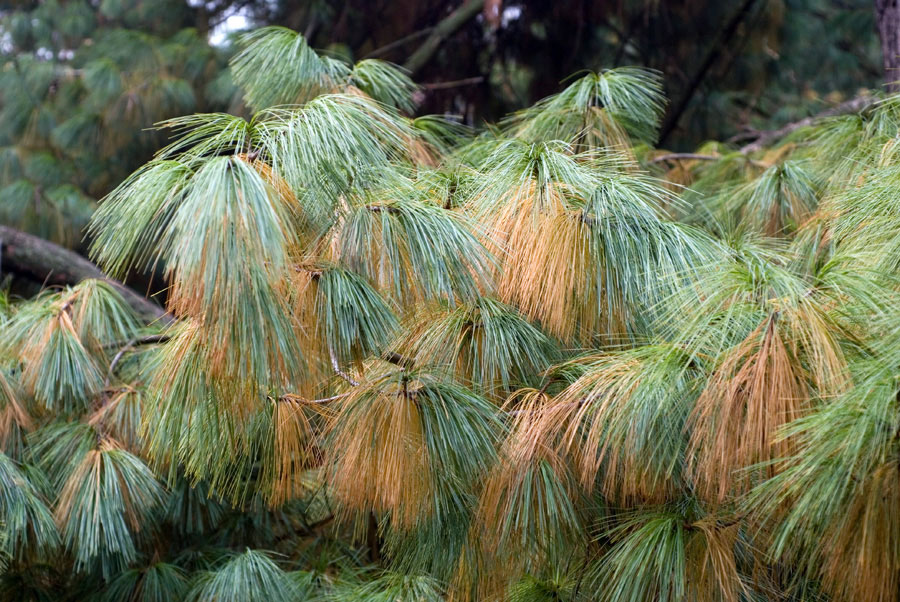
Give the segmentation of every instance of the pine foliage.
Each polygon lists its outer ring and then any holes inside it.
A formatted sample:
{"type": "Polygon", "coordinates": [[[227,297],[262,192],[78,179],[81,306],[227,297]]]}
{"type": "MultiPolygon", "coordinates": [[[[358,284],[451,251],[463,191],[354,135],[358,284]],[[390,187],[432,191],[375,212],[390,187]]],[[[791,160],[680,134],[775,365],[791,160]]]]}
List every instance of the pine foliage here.
{"type": "MultiPolygon", "coordinates": [[[[104,600],[334,600],[600,600],[604,601],[893,600],[900,582],[898,331],[898,100],[887,98],[857,116],[826,120],[752,154],[718,144],[715,157],[666,169],[646,146],[655,141],[664,102],[658,75],[629,67],[581,75],[559,93],[477,135],[438,117],[411,119],[415,86],[400,69],[374,60],[350,64],[315,52],[300,34],[278,27],[248,33],[230,67],[255,114],[202,113],[164,121],[174,140],[109,193],[91,219],[92,257],[114,276],[162,267],[172,323],[143,324],[108,282],[91,281],[0,306],[0,467],[1,599],[90,591],[104,600]]],[[[84,67],[98,102],[116,98],[125,82],[110,63],[84,67]]]]}

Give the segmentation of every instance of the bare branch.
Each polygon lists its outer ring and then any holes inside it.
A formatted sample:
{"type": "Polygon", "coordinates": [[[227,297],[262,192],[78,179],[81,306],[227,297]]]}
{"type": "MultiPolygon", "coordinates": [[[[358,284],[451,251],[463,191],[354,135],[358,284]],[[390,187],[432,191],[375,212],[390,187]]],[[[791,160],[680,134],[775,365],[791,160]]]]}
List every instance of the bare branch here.
{"type": "Polygon", "coordinates": [[[675,101],[662,126],[660,136],[660,143],[663,143],[674,130],[693,97],[715,62],[721,56],[726,45],[731,42],[740,24],[749,13],[756,0],[743,0],[743,2],[738,6],[707,48],[703,57],[688,83],[685,92],[675,101]]]}
{"type": "Polygon", "coordinates": [[[877,97],[870,95],[856,97],[815,115],[787,124],[780,128],[773,130],[758,132],[758,136],[755,141],[742,147],[739,152],[746,154],[760,150],[769,143],[785,136],[800,128],[811,125],[826,118],[851,113],[858,113],[870,107],[878,101],[877,97]]]}
{"type": "Polygon", "coordinates": [[[413,360],[410,358],[394,352],[385,352],[381,357],[381,359],[399,366],[403,368],[411,368],[414,364],[413,360]]]}
{"type": "Polygon", "coordinates": [[[311,400],[294,394],[287,394],[281,395],[278,399],[278,401],[291,401],[299,403],[312,404],[323,404],[328,403],[342,399],[350,395],[350,393],[344,393],[324,398],[314,399],[311,400]]]}
{"type": "Polygon", "coordinates": [[[368,53],[364,58],[374,58],[383,55],[396,48],[405,44],[410,41],[420,38],[431,33],[434,29],[434,27],[428,27],[410,34],[378,48],[368,53]]]}
{"type": "Polygon", "coordinates": [[[485,78],[482,76],[471,77],[452,81],[427,83],[421,84],[421,87],[427,90],[439,90],[478,84],[483,82],[485,78]]]}
{"type": "MultiPolygon", "coordinates": [[[[767,145],[801,128],[809,126],[827,118],[846,114],[862,112],[876,103],[880,100],[874,95],[861,95],[816,114],[785,125],[778,129],[740,133],[731,140],[745,139],[749,138],[754,140],[738,149],[740,153],[746,155],[761,150],[767,145]]],[[[652,164],[669,161],[686,160],[718,160],[723,156],[697,153],[666,153],[653,158],[648,163],[652,164]]],[[[762,163],[758,166],[765,167],[762,163]]]]}
{"type": "Polygon", "coordinates": [[[141,337],[135,337],[123,344],[112,360],[110,364],[105,382],[105,387],[109,387],[114,370],[126,352],[138,345],[153,344],[169,341],[170,335],[158,334],[156,335],[149,335],[141,337]]]}
{"type": "Polygon", "coordinates": [[[3,267],[8,271],[28,276],[40,282],[49,284],[72,285],[86,279],[98,279],[103,280],[114,286],[124,299],[141,317],[150,322],[158,321],[164,324],[171,324],[175,318],[158,305],[116,280],[110,278],[93,263],[76,253],[46,240],[0,224],[0,254],[3,258],[3,267]]]}
{"type": "Polygon", "coordinates": [[[351,385],[354,386],[359,386],[359,382],[353,379],[348,374],[341,370],[335,353],[329,344],[329,353],[332,366],[335,373],[351,385]]]}
{"type": "Polygon", "coordinates": [[[693,153],[668,153],[656,157],[649,161],[649,163],[653,164],[666,161],[685,160],[717,160],[722,157],[718,155],[713,155],[693,153]]]}

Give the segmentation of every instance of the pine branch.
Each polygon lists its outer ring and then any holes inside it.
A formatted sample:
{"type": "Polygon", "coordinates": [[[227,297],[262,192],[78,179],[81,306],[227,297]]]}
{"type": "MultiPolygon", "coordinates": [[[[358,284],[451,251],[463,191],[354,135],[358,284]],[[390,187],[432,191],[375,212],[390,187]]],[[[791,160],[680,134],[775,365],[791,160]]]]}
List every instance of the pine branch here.
{"type": "MultiPolygon", "coordinates": [[[[829,117],[861,112],[878,102],[878,97],[871,95],[860,95],[816,114],[787,124],[777,129],[742,133],[732,139],[753,139],[750,143],[746,144],[739,149],[740,153],[746,155],[760,150],[769,144],[801,128],[813,125],[818,122],[829,117]]],[[[722,157],[717,155],[694,153],[667,153],[653,158],[648,162],[652,164],[669,161],[686,160],[701,160],[708,161],[717,160],[722,157]]]]}
{"type": "Polygon", "coordinates": [[[386,352],[382,355],[381,359],[394,364],[403,368],[411,368],[414,364],[413,359],[394,352],[386,352]]]}
{"type": "Polygon", "coordinates": [[[326,404],[346,398],[352,393],[347,392],[323,398],[309,399],[303,396],[291,393],[285,393],[276,398],[270,397],[268,398],[274,402],[289,402],[301,404],[326,404]]]}
{"type": "Polygon", "coordinates": [[[798,129],[811,125],[825,118],[863,111],[878,101],[877,97],[870,95],[856,97],[817,114],[788,124],[778,129],[758,132],[755,141],[744,146],[740,149],[741,153],[746,154],[760,150],[767,144],[787,135],[798,129]]]}
{"type": "Polygon", "coordinates": [[[426,90],[439,90],[478,84],[482,83],[486,79],[482,76],[474,76],[458,80],[439,82],[425,83],[420,86],[426,90]]]}
{"type": "Polygon", "coordinates": [[[377,58],[413,40],[420,38],[429,34],[434,30],[434,27],[427,27],[396,40],[378,48],[370,52],[362,58],[377,58]]]}
{"type": "Polygon", "coordinates": [[[693,153],[667,153],[656,157],[649,161],[651,164],[668,161],[679,160],[716,160],[722,157],[715,155],[693,153]]]}
{"type": "MultiPolygon", "coordinates": [[[[648,163],[653,164],[661,162],[685,160],[715,161],[723,158],[723,155],[712,155],[693,153],[667,153],[651,159],[648,163]]],[[[772,166],[762,161],[747,158],[748,163],[760,168],[765,169],[772,166]]],[[[746,155],[749,151],[745,151],[741,150],[741,153],[746,155]]]]}
{"type": "Polygon", "coordinates": [[[3,269],[26,276],[47,284],[72,285],[86,279],[95,279],[104,280],[114,286],[128,304],[144,319],[151,322],[158,321],[164,324],[170,324],[175,318],[158,305],[118,281],[110,278],[93,263],[76,253],[46,240],[0,224],[0,253],[3,269]]]}
{"type": "Polygon", "coordinates": [[[329,353],[332,366],[334,372],[352,386],[359,386],[359,382],[355,380],[351,377],[345,372],[340,369],[339,363],[335,353],[333,349],[329,345],[329,353]]]}

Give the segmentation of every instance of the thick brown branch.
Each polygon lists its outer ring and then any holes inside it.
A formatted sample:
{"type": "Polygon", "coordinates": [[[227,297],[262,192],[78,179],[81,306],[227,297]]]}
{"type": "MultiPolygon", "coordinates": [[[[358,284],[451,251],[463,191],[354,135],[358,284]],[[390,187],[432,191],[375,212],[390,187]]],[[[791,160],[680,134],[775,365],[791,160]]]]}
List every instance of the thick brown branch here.
{"type": "Polygon", "coordinates": [[[3,270],[27,276],[40,282],[61,285],[71,285],[90,278],[103,280],[114,286],[130,306],[145,320],[170,323],[175,319],[162,308],[150,300],[103,273],[97,266],[80,255],[51,242],[4,225],[0,225],[0,254],[3,270]]]}

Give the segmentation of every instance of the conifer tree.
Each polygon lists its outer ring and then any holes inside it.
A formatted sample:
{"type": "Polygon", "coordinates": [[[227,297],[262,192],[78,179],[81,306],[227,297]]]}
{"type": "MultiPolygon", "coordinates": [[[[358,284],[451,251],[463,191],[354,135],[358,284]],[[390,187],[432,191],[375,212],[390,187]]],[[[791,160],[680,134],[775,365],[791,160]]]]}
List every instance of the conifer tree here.
{"type": "Polygon", "coordinates": [[[898,338],[897,98],[885,98],[856,114],[822,120],[761,148],[712,144],[684,157],[653,148],[665,102],[658,73],[629,67],[583,74],[556,94],[480,133],[441,117],[409,117],[415,85],[398,67],[372,59],[350,64],[316,53],[295,31],[273,26],[247,34],[230,67],[253,116],[203,112],[163,122],[174,140],[107,195],[90,222],[92,258],[113,277],[164,265],[171,321],[143,322],[108,281],[93,280],[0,306],[0,522],[3,534],[0,596],[9,599],[200,600],[601,600],[605,601],[892,600],[900,580],[898,338]]]}

